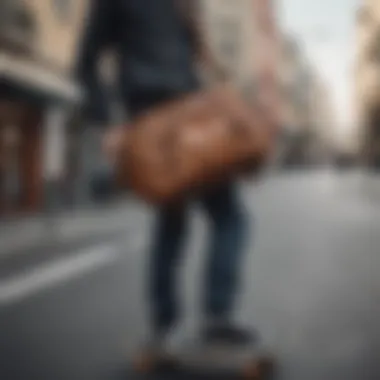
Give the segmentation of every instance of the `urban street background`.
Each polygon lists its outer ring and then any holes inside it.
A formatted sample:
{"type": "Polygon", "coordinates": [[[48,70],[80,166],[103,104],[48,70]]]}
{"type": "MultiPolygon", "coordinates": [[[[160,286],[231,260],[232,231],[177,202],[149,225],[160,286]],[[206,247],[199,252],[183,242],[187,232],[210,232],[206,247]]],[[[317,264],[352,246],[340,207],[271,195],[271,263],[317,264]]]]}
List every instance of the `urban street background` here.
{"type": "MultiPolygon", "coordinates": [[[[216,57],[228,68],[230,77],[248,100],[265,102],[282,122],[276,153],[258,182],[242,182],[241,192],[252,221],[244,277],[245,284],[238,312],[244,323],[257,327],[279,360],[278,380],[322,380],[379,380],[380,327],[378,319],[380,220],[380,60],[379,49],[380,3],[375,0],[335,0],[331,3],[308,0],[202,0],[202,14],[207,40],[216,57]]],[[[109,178],[109,167],[100,149],[102,134],[101,126],[84,122],[80,112],[86,94],[75,80],[73,70],[91,2],[84,0],[3,0],[0,6],[0,380],[106,380],[134,378],[128,367],[132,354],[143,340],[147,329],[144,283],[152,209],[136,198],[132,191],[118,188],[109,178]]],[[[185,318],[180,333],[196,333],[200,315],[198,300],[201,292],[206,231],[202,214],[194,203],[190,245],[183,266],[182,290],[184,297],[185,318]]],[[[128,112],[121,109],[115,89],[116,67],[113,52],[107,52],[99,66],[108,99],[113,105],[114,124],[128,122],[128,112]]]]}

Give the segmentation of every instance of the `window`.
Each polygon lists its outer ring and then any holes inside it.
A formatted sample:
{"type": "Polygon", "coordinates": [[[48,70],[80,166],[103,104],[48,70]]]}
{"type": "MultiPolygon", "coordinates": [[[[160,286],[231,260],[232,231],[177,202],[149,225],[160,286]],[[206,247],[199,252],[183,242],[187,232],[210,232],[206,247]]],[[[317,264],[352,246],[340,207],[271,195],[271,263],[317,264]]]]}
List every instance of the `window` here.
{"type": "Polygon", "coordinates": [[[71,16],[72,6],[73,4],[71,0],[52,0],[52,2],[53,10],[58,17],[60,21],[64,22],[68,22],[69,21],[71,16]]]}

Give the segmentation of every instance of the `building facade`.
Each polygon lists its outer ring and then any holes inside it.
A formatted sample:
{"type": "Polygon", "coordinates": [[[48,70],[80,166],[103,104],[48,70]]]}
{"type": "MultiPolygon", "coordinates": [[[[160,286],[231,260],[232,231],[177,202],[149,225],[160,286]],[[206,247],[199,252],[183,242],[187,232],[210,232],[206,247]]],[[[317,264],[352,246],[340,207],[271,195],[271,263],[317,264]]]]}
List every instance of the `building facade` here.
{"type": "Polygon", "coordinates": [[[324,80],[318,75],[311,75],[310,92],[310,118],[310,135],[308,151],[309,162],[317,164],[330,164],[335,154],[335,134],[337,123],[333,101],[331,94],[330,88],[324,80]]]}
{"type": "Polygon", "coordinates": [[[254,86],[254,82],[253,70],[255,37],[254,30],[254,18],[252,1],[248,0],[240,0],[234,1],[220,0],[212,1],[202,0],[202,7],[203,23],[206,34],[207,42],[217,60],[227,69],[231,79],[240,87],[247,85],[254,86]]]}
{"type": "Polygon", "coordinates": [[[281,96],[281,117],[286,134],[290,134],[294,135],[299,133],[307,127],[309,120],[309,97],[310,77],[307,63],[300,47],[295,39],[284,35],[281,42],[280,80],[281,96]]]}
{"type": "Polygon", "coordinates": [[[80,90],[70,78],[77,43],[85,17],[86,1],[8,0],[1,3],[0,12],[2,20],[0,32],[0,202],[2,214],[30,212],[41,210],[44,205],[46,191],[45,182],[56,181],[64,175],[65,136],[62,118],[67,109],[78,103],[81,97],[80,90]]]}
{"type": "Polygon", "coordinates": [[[356,18],[356,56],[355,79],[355,101],[357,113],[357,139],[360,143],[359,150],[359,154],[363,162],[371,166],[380,166],[380,46],[379,42],[380,36],[380,3],[375,0],[362,0],[362,4],[357,13],[356,18]]]}
{"type": "Polygon", "coordinates": [[[322,163],[330,158],[333,136],[332,132],[335,125],[332,101],[329,95],[328,87],[309,63],[302,48],[295,39],[283,34],[281,41],[280,77],[281,93],[281,117],[284,134],[283,144],[285,153],[283,159],[283,163],[292,165],[322,163]]]}
{"type": "Polygon", "coordinates": [[[216,57],[228,70],[231,78],[249,99],[259,99],[264,103],[274,106],[278,92],[277,83],[278,59],[277,54],[277,26],[274,6],[270,0],[216,0],[212,1],[202,0],[204,28],[208,37],[208,42],[216,57]]]}
{"type": "Polygon", "coordinates": [[[265,105],[276,120],[280,123],[280,86],[279,82],[280,70],[280,40],[281,32],[279,28],[279,24],[277,10],[277,0],[253,0],[254,23],[255,27],[254,30],[256,37],[256,43],[254,46],[254,69],[258,84],[258,90],[257,97],[261,104],[265,105]]]}

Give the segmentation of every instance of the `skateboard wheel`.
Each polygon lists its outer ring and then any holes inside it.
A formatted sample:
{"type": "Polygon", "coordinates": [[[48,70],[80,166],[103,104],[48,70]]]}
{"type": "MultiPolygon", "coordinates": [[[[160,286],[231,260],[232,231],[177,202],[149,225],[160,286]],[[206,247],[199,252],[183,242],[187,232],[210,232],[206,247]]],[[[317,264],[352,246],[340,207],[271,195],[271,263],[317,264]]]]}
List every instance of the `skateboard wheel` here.
{"type": "Polygon", "coordinates": [[[260,379],[260,375],[261,375],[260,371],[259,364],[258,362],[252,362],[245,367],[243,373],[243,378],[247,380],[256,380],[260,379]]]}
{"type": "Polygon", "coordinates": [[[274,362],[273,358],[269,357],[261,358],[260,360],[252,362],[246,366],[244,373],[244,378],[248,380],[249,379],[254,380],[263,379],[267,379],[271,377],[273,373],[274,369],[274,362]]]}
{"type": "Polygon", "coordinates": [[[148,373],[154,370],[155,364],[156,363],[155,359],[152,355],[146,354],[142,354],[134,360],[133,367],[136,372],[141,373],[148,373]]]}

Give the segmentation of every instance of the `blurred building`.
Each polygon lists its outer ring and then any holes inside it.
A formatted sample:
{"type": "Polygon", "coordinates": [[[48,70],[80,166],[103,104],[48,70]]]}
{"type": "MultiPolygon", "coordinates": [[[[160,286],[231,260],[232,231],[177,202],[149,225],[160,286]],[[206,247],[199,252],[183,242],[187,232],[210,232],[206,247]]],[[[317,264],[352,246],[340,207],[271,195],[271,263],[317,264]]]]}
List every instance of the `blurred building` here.
{"type": "Polygon", "coordinates": [[[280,74],[281,100],[280,112],[283,128],[283,141],[284,149],[283,164],[292,165],[322,163],[330,157],[330,147],[332,140],[332,129],[334,123],[331,100],[328,92],[328,88],[308,62],[302,48],[295,39],[284,34],[281,39],[280,57],[280,74]]]}
{"type": "Polygon", "coordinates": [[[80,101],[81,95],[80,90],[70,78],[78,38],[83,24],[86,1],[82,0],[73,1],[23,0],[5,0],[0,2],[0,189],[0,201],[2,213],[9,213],[40,210],[43,206],[46,198],[46,181],[56,181],[64,175],[64,135],[62,118],[67,109],[74,106],[80,101]]]}
{"type": "Polygon", "coordinates": [[[265,105],[273,115],[275,119],[279,120],[280,114],[280,66],[281,62],[280,45],[281,31],[279,25],[277,1],[273,0],[253,0],[255,34],[256,36],[254,48],[254,70],[258,79],[257,93],[257,97],[261,104],[265,105]]]}
{"type": "Polygon", "coordinates": [[[84,15],[87,8],[87,0],[68,1],[62,0],[2,0],[1,5],[1,38],[3,49],[5,45],[8,51],[14,52],[34,60],[52,69],[55,73],[66,74],[70,72],[76,52],[76,48],[78,41],[78,35],[82,27],[84,19],[84,15]]]}
{"type": "Polygon", "coordinates": [[[251,0],[238,0],[234,1],[218,0],[212,1],[202,0],[202,10],[204,29],[208,38],[207,42],[211,48],[216,59],[227,69],[230,76],[236,84],[247,89],[255,86],[253,71],[255,38],[253,4],[251,0]]]}
{"type": "Polygon", "coordinates": [[[310,104],[309,99],[309,77],[304,57],[300,48],[296,40],[284,34],[281,39],[280,58],[280,88],[281,98],[280,117],[282,122],[283,132],[283,141],[282,143],[285,147],[285,154],[283,158],[285,164],[292,164],[302,162],[305,158],[305,141],[309,133],[308,127],[309,125],[309,108],[310,104]]]}
{"type": "Polygon", "coordinates": [[[355,102],[357,107],[358,137],[361,143],[360,151],[360,155],[363,161],[370,165],[380,166],[380,42],[380,3],[376,0],[362,0],[362,4],[357,13],[356,22],[356,66],[355,70],[356,96],[355,102]]]}
{"type": "Polygon", "coordinates": [[[215,56],[229,71],[231,78],[249,98],[260,97],[262,101],[273,106],[277,97],[277,66],[278,62],[277,51],[277,24],[275,14],[275,9],[270,0],[215,0],[211,1],[203,0],[203,19],[208,41],[215,56]]]}
{"type": "Polygon", "coordinates": [[[317,164],[323,164],[330,163],[335,153],[335,143],[334,139],[337,122],[330,87],[319,75],[310,75],[310,105],[309,109],[310,113],[309,117],[310,129],[310,136],[308,148],[308,156],[309,162],[317,164]]]}

